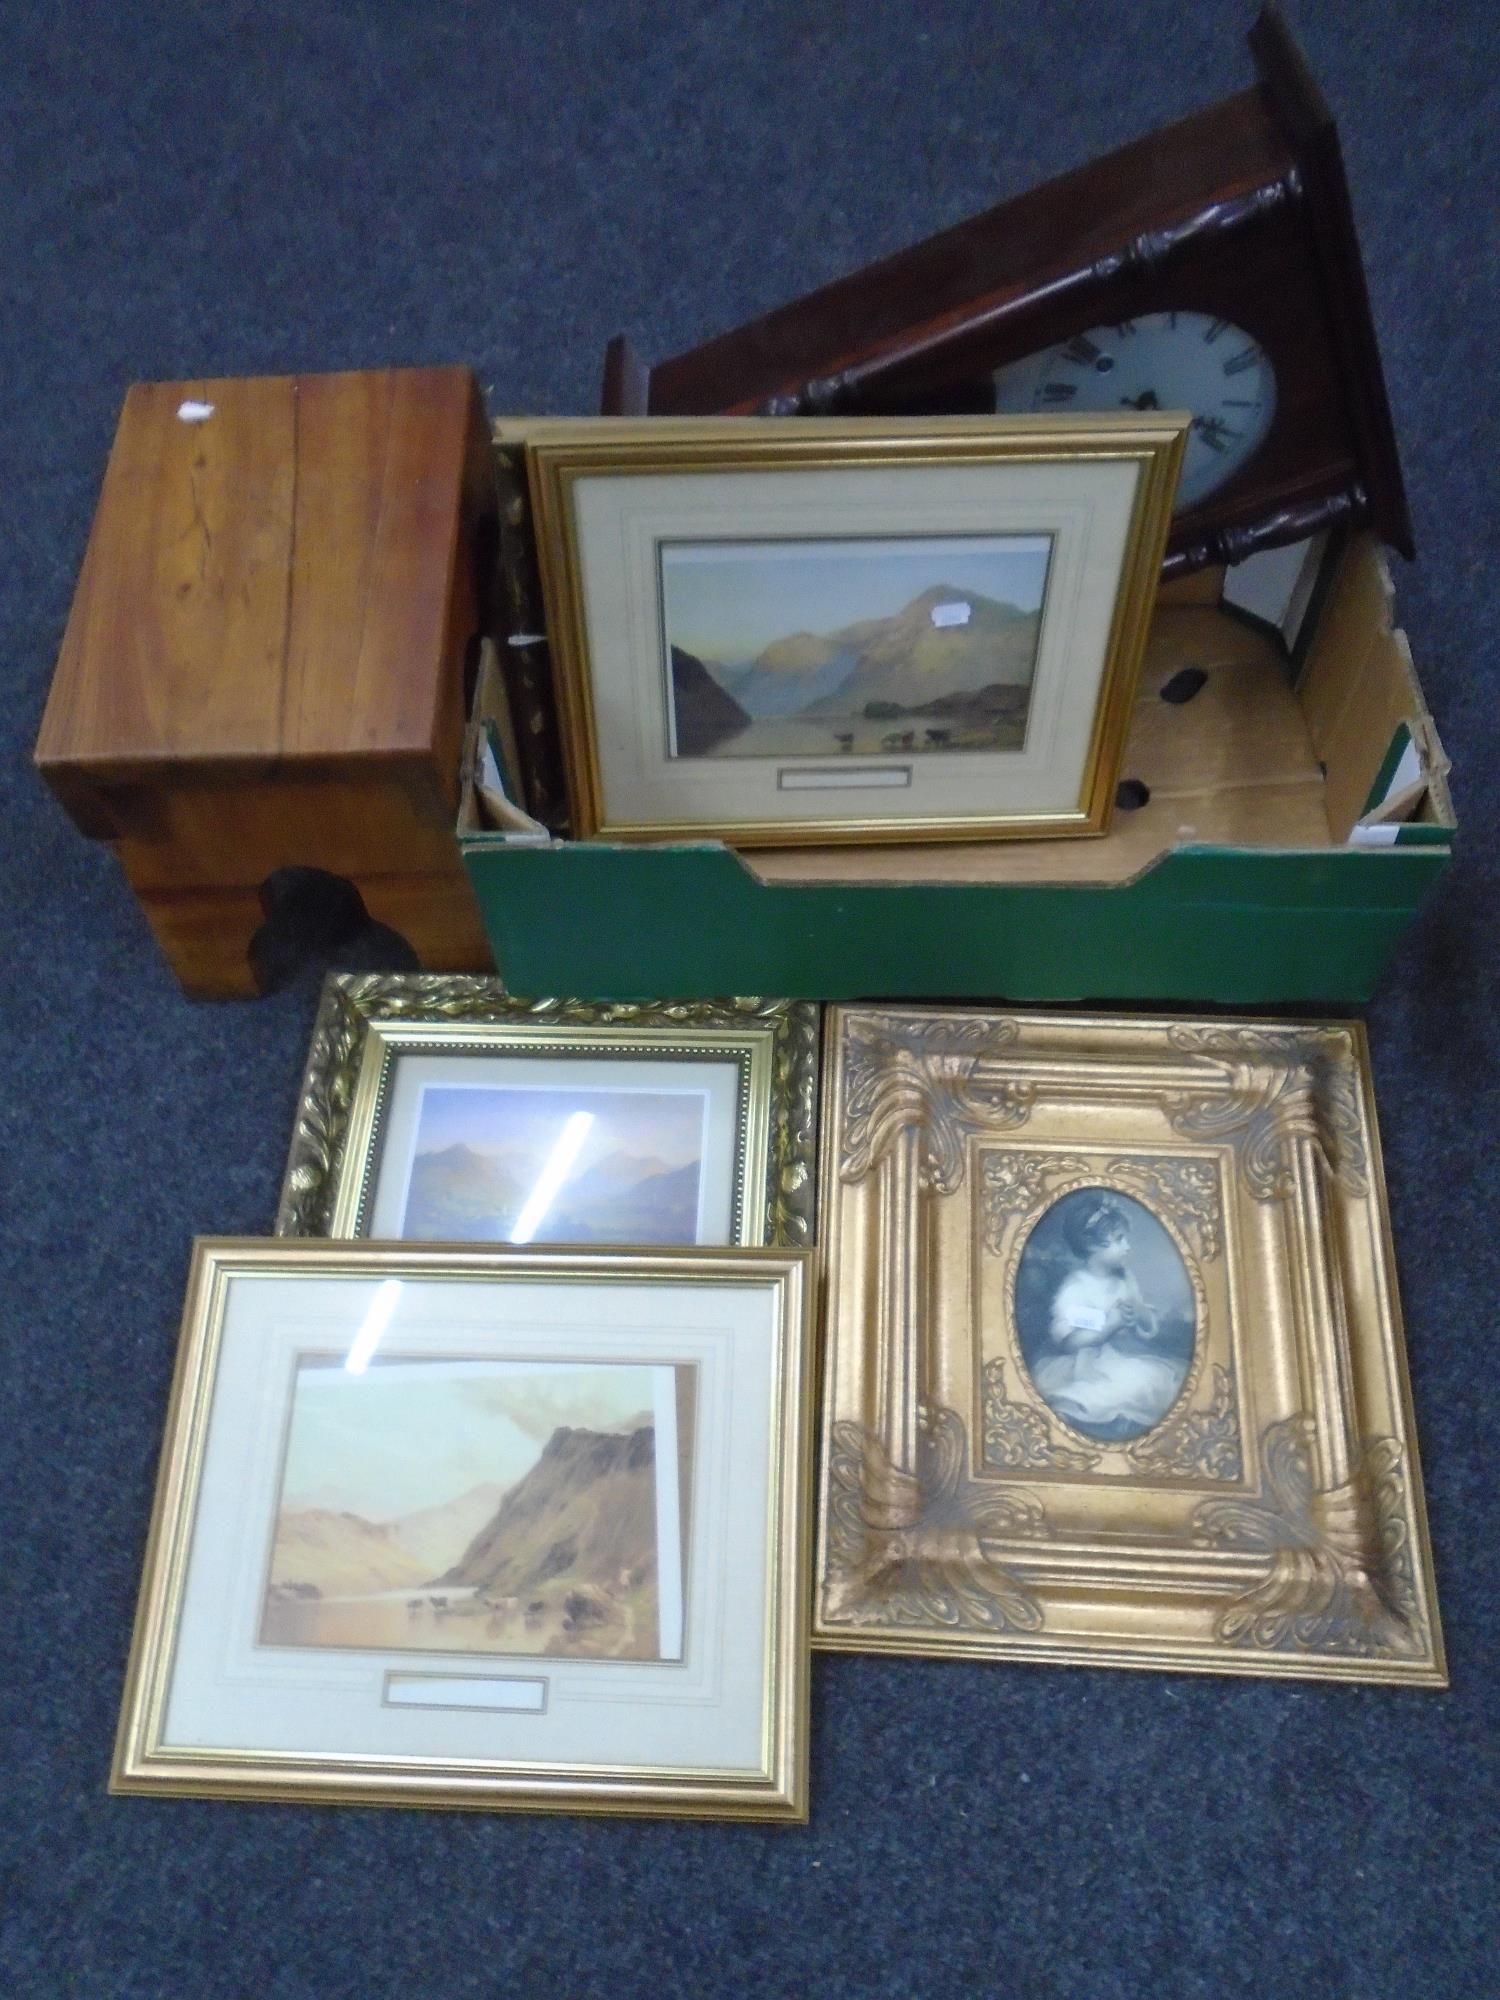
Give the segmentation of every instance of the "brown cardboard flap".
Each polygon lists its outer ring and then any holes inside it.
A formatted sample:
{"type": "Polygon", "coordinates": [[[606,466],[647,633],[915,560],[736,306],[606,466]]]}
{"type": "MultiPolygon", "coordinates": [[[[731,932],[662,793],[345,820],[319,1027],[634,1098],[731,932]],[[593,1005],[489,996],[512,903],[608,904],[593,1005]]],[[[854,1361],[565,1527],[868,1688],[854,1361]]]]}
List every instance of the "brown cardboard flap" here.
{"type": "Polygon", "coordinates": [[[511,708],[495,642],[487,637],[481,641],[470,721],[464,745],[459,816],[459,834],[493,831],[534,841],[550,839],[547,829],[526,811],[518,797],[512,797],[507,787],[521,794],[522,767],[511,708]],[[499,749],[492,769],[491,759],[499,749]]]}
{"type": "Polygon", "coordinates": [[[1452,807],[1442,775],[1446,765],[1416,676],[1404,633],[1393,625],[1393,593],[1388,564],[1372,537],[1357,537],[1346,551],[1297,688],[1315,753],[1326,770],[1327,813],[1333,838],[1342,843],[1363,814],[1397,731],[1405,724],[1421,754],[1437,823],[1452,826],[1452,807]]]}

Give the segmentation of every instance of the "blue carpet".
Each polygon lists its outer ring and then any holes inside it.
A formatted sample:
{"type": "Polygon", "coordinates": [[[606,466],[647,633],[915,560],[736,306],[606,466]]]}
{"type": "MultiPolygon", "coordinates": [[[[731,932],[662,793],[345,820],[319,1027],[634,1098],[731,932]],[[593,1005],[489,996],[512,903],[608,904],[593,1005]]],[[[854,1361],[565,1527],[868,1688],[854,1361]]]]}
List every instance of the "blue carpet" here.
{"type": "Polygon", "coordinates": [[[590,410],[605,337],[626,326],[650,356],[677,349],[1243,84],[1249,0],[1010,0],[511,4],[144,0],[118,9],[12,0],[0,19],[0,650],[5,889],[0,1194],[4,1214],[0,1850],[0,1991],[86,2000],[581,1994],[1116,1996],[1494,1996],[1500,1989],[1495,1923],[1500,1505],[1483,1361],[1496,1337],[1496,709],[1497,100],[1492,11],[1479,0],[1294,0],[1292,21],[1340,113],[1422,556],[1398,581],[1405,623],[1457,770],[1463,855],[1390,974],[1371,1024],[1453,1685],[1446,1695],[846,1659],[816,1664],[813,1826],[804,1832],[108,1800],[104,1788],[191,1234],[269,1227],[315,995],[313,979],[257,1007],[194,1007],[179,997],[108,857],[76,837],[27,764],[119,404],[131,379],[472,360],[497,411],[590,410]]]}

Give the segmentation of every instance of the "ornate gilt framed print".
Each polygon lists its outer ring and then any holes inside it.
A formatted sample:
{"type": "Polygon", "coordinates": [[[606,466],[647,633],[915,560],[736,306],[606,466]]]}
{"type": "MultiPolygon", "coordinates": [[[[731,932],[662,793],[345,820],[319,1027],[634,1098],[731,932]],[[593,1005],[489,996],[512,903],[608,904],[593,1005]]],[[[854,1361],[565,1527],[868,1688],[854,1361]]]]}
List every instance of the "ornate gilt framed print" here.
{"type": "Polygon", "coordinates": [[[1187,419],[1156,411],[1098,418],[556,421],[501,429],[523,443],[575,832],[621,839],[720,837],[744,846],[1102,833],[1107,822],[1135,677],[1158,578],[1187,419]]]}
{"type": "Polygon", "coordinates": [[[1235,1022],[847,1008],[829,1012],[822,1225],[829,1301],[814,1640],[825,1646],[1440,1685],[1445,1679],[1365,1043],[1359,1024],[1235,1022]]]}
{"type": "Polygon", "coordinates": [[[796,1820],[805,1819],[811,1428],[806,1253],[738,1250],[587,1253],[203,1239],[196,1245],[112,1778],[119,1792],[796,1820]]]}
{"type": "Polygon", "coordinates": [[[812,1237],[819,1014],[814,1005],[771,1000],[653,1003],[514,1000],[494,978],[423,975],[336,975],[328,981],[313,1037],[278,1219],[278,1234],[454,1241],[806,1246],[812,1237]]]}

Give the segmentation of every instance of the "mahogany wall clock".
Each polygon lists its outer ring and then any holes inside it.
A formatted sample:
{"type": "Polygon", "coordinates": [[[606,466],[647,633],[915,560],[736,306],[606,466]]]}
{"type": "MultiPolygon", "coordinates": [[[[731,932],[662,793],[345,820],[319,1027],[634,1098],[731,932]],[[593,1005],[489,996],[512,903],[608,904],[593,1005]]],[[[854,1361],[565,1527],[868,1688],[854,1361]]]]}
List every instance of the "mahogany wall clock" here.
{"type": "Polygon", "coordinates": [[[1195,416],[1165,568],[1168,575],[1243,556],[1339,524],[1367,524],[1404,555],[1412,555],[1410,523],[1335,122],[1280,14],[1268,5],[1248,35],[1259,78],[1254,87],[693,350],[646,368],[619,337],[605,360],[606,413],[860,413],[1188,408],[1195,416]]]}

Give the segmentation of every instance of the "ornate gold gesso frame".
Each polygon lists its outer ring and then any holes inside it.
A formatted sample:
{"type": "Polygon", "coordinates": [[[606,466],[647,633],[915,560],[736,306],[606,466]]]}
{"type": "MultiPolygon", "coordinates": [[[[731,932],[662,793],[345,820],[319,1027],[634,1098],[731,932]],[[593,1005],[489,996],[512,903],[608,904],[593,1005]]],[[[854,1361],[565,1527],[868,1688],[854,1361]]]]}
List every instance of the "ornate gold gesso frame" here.
{"type": "Polygon", "coordinates": [[[829,1306],[814,1641],[824,1646],[1444,1685],[1446,1678],[1412,1422],[1366,1045],[1360,1024],[1186,1021],[840,1007],[829,1012],[822,1217],[829,1306]],[[1057,1198],[1076,1186],[1110,1187],[1143,1202],[1167,1227],[1189,1274],[1198,1322],[1193,1364],[1173,1406],[1145,1436],[1108,1445],[1069,1428],[1035,1389],[1018,1344],[1013,1299],[1025,1237],[1057,1198]]]}
{"type": "Polygon", "coordinates": [[[394,1067],[404,1053],[733,1057],[741,1068],[741,1112],[736,1173],[737,1242],[801,1248],[812,1243],[820,1010],[810,1003],[755,998],[665,1003],[514,999],[497,978],[479,976],[346,974],[329,977],[315,1025],[276,1223],[277,1235],[368,1235],[366,1220],[394,1067]]]}

